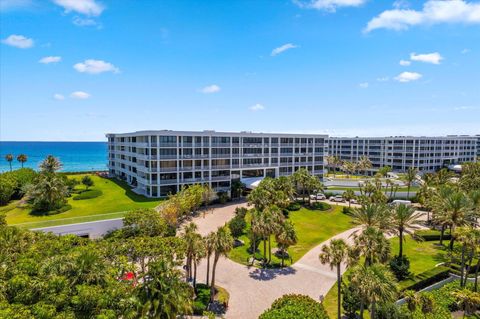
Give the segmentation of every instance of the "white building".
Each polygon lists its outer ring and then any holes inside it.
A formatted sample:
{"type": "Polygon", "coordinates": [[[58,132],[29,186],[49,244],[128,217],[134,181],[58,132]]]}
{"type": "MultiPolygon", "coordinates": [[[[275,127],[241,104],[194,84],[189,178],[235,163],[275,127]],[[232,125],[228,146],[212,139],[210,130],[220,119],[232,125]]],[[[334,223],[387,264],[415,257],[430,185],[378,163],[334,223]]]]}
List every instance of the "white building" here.
{"type": "Polygon", "coordinates": [[[290,175],[300,167],[305,167],[313,174],[322,178],[324,173],[324,156],[326,155],[327,135],[277,134],[244,132],[234,133],[208,131],[198,132],[160,130],[156,131],[142,131],[120,134],[107,134],[109,158],[108,168],[110,176],[115,176],[124,180],[133,187],[134,191],[149,197],[163,197],[178,191],[182,185],[198,183],[207,183],[216,191],[230,191],[232,181],[269,176],[273,177],[290,175]]]}
{"type": "Polygon", "coordinates": [[[357,161],[361,156],[365,156],[369,158],[373,165],[371,171],[373,172],[384,166],[390,166],[394,172],[403,172],[412,166],[423,172],[433,172],[452,164],[456,164],[475,161],[477,152],[477,141],[476,137],[464,136],[428,137],[399,136],[401,137],[365,137],[345,138],[331,137],[328,141],[328,153],[341,159],[347,161],[357,161]]]}

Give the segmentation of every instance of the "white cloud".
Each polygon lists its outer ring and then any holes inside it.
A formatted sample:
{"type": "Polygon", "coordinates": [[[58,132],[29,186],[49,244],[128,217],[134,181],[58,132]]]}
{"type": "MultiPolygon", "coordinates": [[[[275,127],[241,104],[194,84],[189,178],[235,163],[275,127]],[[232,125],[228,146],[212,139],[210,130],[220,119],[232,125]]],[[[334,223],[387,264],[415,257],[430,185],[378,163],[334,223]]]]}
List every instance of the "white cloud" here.
{"type": "Polygon", "coordinates": [[[43,57],[43,58],[39,60],[39,63],[47,64],[52,63],[56,63],[61,61],[61,57],[59,56],[46,56],[48,57],[43,57]]]}
{"type": "Polygon", "coordinates": [[[406,60],[400,60],[399,63],[401,66],[408,66],[412,63],[410,61],[406,60]]]}
{"type": "Polygon", "coordinates": [[[258,103],[249,107],[250,110],[255,112],[258,111],[264,110],[266,108],[261,104],[258,103]]]}
{"type": "Polygon", "coordinates": [[[457,107],[454,107],[453,110],[456,111],[463,111],[472,110],[476,110],[480,109],[480,107],[472,106],[461,106],[457,107]]]}
{"type": "Polygon", "coordinates": [[[435,64],[440,64],[441,60],[443,60],[443,57],[437,52],[433,52],[435,53],[421,54],[411,53],[410,55],[410,59],[413,61],[435,64]]]}
{"type": "Polygon", "coordinates": [[[419,73],[413,72],[403,72],[399,75],[394,79],[400,82],[408,82],[417,80],[421,78],[423,76],[419,73]]]}
{"type": "Polygon", "coordinates": [[[10,36],[2,40],[3,43],[11,46],[24,49],[33,47],[34,45],[34,40],[30,38],[28,38],[22,35],[10,35],[10,36]]]}
{"type": "Polygon", "coordinates": [[[218,85],[214,84],[207,86],[199,90],[201,93],[208,94],[216,93],[220,91],[221,89],[218,85]]]}
{"type": "Polygon", "coordinates": [[[275,56],[290,49],[297,48],[298,46],[291,43],[286,43],[288,44],[285,44],[272,50],[271,55],[271,56],[275,56]]]}
{"type": "Polygon", "coordinates": [[[397,0],[393,2],[393,7],[397,9],[405,9],[409,7],[410,7],[410,3],[408,1],[404,0],[397,0]]]}
{"type": "Polygon", "coordinates": [[[309,1],[293,0],[293,2],[302,8],[322,10],[331,12],[335,12],[337,8],[344,7],[357,7],[362,5],[368,1],[366,0],[311,0],[309,1]]]}
{"type": "Polygon", "coordinates": [[[367,82],[362,82],[364,83],[360,83],[359,86],[360,88],[364,88],[365,89],[369,87],[369,83],[367,82]]]}
{"type": "Polygon", "coordinates": [[[389,81],[389,77],[380,77],[376,79],[377,81],[381,82],[385,82],[389,81]]]}
{"type": "Polygon", "coordinates": [[[64,8],[65,12],[68,13],[73,11],[84,15],[91,16],[98,16],[104,11],[104,6],[94,0],[53,0],[54,3],[64,8]]]}
{"type": "Polygon", "coordinates": [[[84,18],[77,16],[75,16],[72,20],[73,24],[83,27],[84,26],[95,26],[99,24],[93,19],[89,18],[84,18]]]}
{"type": "Polygon", "coordinates": [[[408,9],[399,9],[387,10],[370,20],[363,32],[369,32],[373,30],[383,28],[397,30],[406,30],[412,26],[421,25],[430,25],[442,23],[452,23],[475,24],[480,23],[480,3],[469,2],[462,0],[452,0],[448,1],[440,0],[428,0],[423,4],[423,9],[419,11],[408,9]]]}
{"type": "Polygon", "coordinates": [[[53,98],[56,100],[63,100],[66,98],[61,94],[56,93],[56,94],[53,95],[53,98]]]}
{"type": "Polygon", "coordinates": [[[82,73],[97,74],[105,72],[109,72],[118,73],[120,72],[120,70],[112,64],[108,62],[101,60],[88,59],[83,62],[79,63],[78,63],[73,66],[75,70],[82,73]]]}
{"type": "Polygon", "coordinates": [[[463,49],[461,52],[462,54],[466,54],[470,52],[471,52],[471,50],[467,48],[463,49]]]}
{"type": "Polygon", "coordinates": [[[91,95],[89,93],[81,91],[75,91],[70,94],[71,97],[75,99],[86,99],[90,98],[91,95]]]}

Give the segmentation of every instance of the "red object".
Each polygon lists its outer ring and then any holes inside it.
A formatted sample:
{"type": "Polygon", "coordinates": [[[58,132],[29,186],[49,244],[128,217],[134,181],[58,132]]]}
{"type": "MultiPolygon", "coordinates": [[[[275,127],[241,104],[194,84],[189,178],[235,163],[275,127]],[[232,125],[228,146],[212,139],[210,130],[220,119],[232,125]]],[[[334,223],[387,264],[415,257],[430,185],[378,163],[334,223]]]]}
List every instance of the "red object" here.
{"type": "Polygon", "coordinates": [[[122,278],[122,280],[134,280],[135,277],[133,272],[127,272],[122,278]]]}

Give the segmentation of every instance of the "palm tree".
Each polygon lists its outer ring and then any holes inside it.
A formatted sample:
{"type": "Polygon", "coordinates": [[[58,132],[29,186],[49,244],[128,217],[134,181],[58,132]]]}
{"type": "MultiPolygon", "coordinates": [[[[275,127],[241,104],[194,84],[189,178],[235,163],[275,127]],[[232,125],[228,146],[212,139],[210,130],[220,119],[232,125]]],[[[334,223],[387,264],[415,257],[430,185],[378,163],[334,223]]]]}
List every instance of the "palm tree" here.
{"type": "Polygon", "coordinates": [[[403,177],[403,180],[406,182],[407,186],[407,198],[409,198],[409,195],[410,189],[413,183],[417,178],[417,173],[418,173],[417,169],[413,167],[409,167],[407,171],[403,177]]]}
{"type": "Polygon", "coordinates": [[[420,304],[420,300],[418,295],[415,291],[411,290],[408,290],[404,292],[404,298],[408,309],[411,315],[415,312],[417,308],[420,304]]]}
{"type": "Polygon", "coordinates": [[[268,263],[272,262],[271,261],[271,237],[281,231],[281,228],[284,221],[284,217],[281,211],[275,205],[266,209],[262,214],[263,218],[263,224],[265,228],[265,234],[268,239],[268,263]]]}
{"type": "Polygon", "coordinates": [[[370,318],[375,319],[376,315],[376,305],[379,303],[393,302],[397,296],[397,289],[395,277],[386,266],[379,264],[374,264],[368,267],[362,266],[358,266],[352,270],[351,282],[357,287],[360,293],[360,298],[361,302],[360,309],[360,318],[363,318],[363,312],[365,304],[370,304],[370,318]]]}
{"type": "Polygon", "coordinates": [[[464,312],[463,317],[464,319],[466,315],[470,315],[473,314],[476,308],[480,303],[480,293],[471,291],[468,289],[464,289],[462,290],[455,291],[451,294],[457,299],[457,302],[459,305],[463,310],[464,312]]]}
{"type": "Polygon", "coordinates": [[[185,226],[184,233],[182,236],[186,244],[186,248],[185,255],[186,253],[187,276],[187,282],[192,276],[192,264],[195,252],[196,247],[196,243],[201,237],[197,232],[198,227],[195,223],[191,222],[185,226]]]}
{"type": "Polygon", "coordinates": [[[349,251],[350,249],[346,242],[342,239],[334,239],[330,241],[329,245],[324,245],[322,248],[322,253],[318,256],[322,264],[329,264],[332,271],[334,267],[336,267],[337,275],[337,289],[338,293],[337,310],[338,319],[342,318],[341,317],[341,286],[342,282],[341,269],[341,264],[349,260],[349,251]]]}
{"type": "Polygon", "coordinates": [[[245,185],[239,180],[233,180],[231,184],[231,193],[233,198],[237,198],[241,197],[243,189],[244,189],[245,185]]]}
{"type": "Polygon", "coordinates": [[[352,222],[353,224],[362,226],[364,228],[372,227],[376,227],[380,229],[386,229],[389,224],[388,211],[385,205],[374,203],[367,203],[358,208],[354,208],[352,212],[352,222]]]}
{"type": "Polygon", "coordinates": [[[368,266],[378,262],[382,263],[387,261],[390,254],[390,243],[385,237],[382,231],[375,227],[367,227],[360,235],[354,234],[353,238],[354,240],[354,248],[355,254],[365,256],[365,266],[368,266]]]}
{"type": "Polygon", "coordinates": [[[284,267],[284,258],[287,250],[289,246],[297,244],[297,238],[294,226],[290,220],[286,220],[281,226],[278,231],[275,238],[281,253],[281,266],[284,267]]]}
{"type": "Polygon", "coordinates": [[[137,288],[138,292],[138,297],[140,304],[140,312],[143,318],[173,319],[178,317],[178,315],[190,313],[192,309],[193,291],[189,285],[181,280],[181,276],[180,272],[170,260],[166,259],[148,263],[148,272],[137,288]]]}
{"type": "Polygon", "coordinates": [[[405,233],[414,236],[414,231],[419,228],[421,221],[422,213],[416,213],[414,208],[402,204],[395,206],[392,210],[392,217],[391,221],[390,228],[391,233],[398,235],[399,239],[399,252],[398,256],[401,257],[403,256],[403,247],[404,235],[405,233]]]}
{"type": "Polygon", "coordinates": [[[23,154],[19,154],[17,157],[17,162],[18,160],[21,164],[22,169],[24,167],[24,163],[26,162],[28,158],[27,159],[27,155],[23,154]]]}
{"type": "Polygon", "coordinates": [[[453,250],[453,246],[455,238],[455,229],[462,226],[466,225],[470,217],[471,209],[469,205],[468,199],[463,192],[457,191],[453,191],[448,193],[446,197],[441,198],[439,204],[442,211],[439,218],[442,223],[450,226],[451,238],[449,246],[449,250],[453,250]]]}
{"type": "Polygon", "coordinates": [[[465,273],[466,263],[466,255],[468,252],[468,269],[471,269],[471,265],[476,249],[480,243],[480,231],[476,229],[471,226],[461,227],[456,230],[456,234],[457,240],[461,243],[462,247],[461,254],[461,271],[460,286],[465,287],[469,272],[465,273]]]}
{"type": "Polygon", "coordinates": [[[9,161],[10,171],[12,171],[12,163],[14,156],[13,158],[13,154],[7,154],[5,155],[5,159],[8,163],[9,161]]]}
{"type": "Polygon", "coordinates": [[[197,239],[194,242],[194,246],[193,244],[194,249],[192,258],[193,262],[193,287],[196,288],[197,278],[197,268],[199,264],[204,257],[206,257],[206,247],[203,238],[199,235],[194,237],[197,239]]]}
{"type": "Polygon", "coordinates": [[[208,286],[209,281],[210,265],[210,258],[214,250],[215,238],[216,234],[215,232],[211,232],[206,236],[204,238],[204,244],[207,261],[207,268],[206,273],[207,271],[206,278],[206,283],[208,286]]]}
{"type": "Polygon", "coordinates": [[[61,169],[62,165],[60,161],[55,157],[51,155],[48,155],[40,164],[39,166],[41,171],[47,173],[53,173],[61,169]]]}
{"type": "Polygon", "coordinates": [[[215,301],[214,300],[215,294],[215,281],[216,269],[218,261],[221,256],[226,256],[228,252],[232,249],[233,245],[233,238],[230,233],[229,227],[225,224],[224,226],[218,228],[216,233],[213,247],[214,255],[214,259],[212,271],[211,290],[211,302],[215,301]]]}
{"type": "Polygon", "coordinates": [[[355,193],[352,189],[349,189],[344,192],[343,191],[342,197],[348,202],[349,206],[350,209],[351,207],[351,200],[356,198],[355,193]]]}
{"type": "Polygon", "coordinates": [[[310,180],[310,174],[307,169],[303,168],[300,168],[291,175],[292,180],[295,186],[297,194],[297,196],[301,194],[303,203],[305,203],[305,196],[308,186],[308,184],[310,180]]]}

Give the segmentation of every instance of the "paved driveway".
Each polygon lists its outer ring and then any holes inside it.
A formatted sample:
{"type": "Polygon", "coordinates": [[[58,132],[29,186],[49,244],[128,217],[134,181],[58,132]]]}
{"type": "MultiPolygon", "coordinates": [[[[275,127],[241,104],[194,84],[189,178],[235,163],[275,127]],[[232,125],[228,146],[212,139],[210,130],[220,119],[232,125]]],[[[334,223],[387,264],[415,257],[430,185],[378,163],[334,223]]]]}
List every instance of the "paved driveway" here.
{"type": "MultiPolygon", "coordinates": [[[[316,246],[290,267],[279,269],[261,269],[242,265],[222,257],[218,263],[215,283],[229,290],[230,296],[229,307],[224,317],[234,319],[252,319],[256,318],[271,305],[274,300],[285,294],[295,293],[307,295],[316,300],[321,300],[327,293],[336,281],[336,272],[327,265],[322,265],[318,258],[322,247],[332,239],[342,238],[351,243],[351,235],[357,228],[343,232],[316,246]]],[[[204,217],[200,216],[193,220],[199,227],[199,231],[203,236],[220,226],[233,217],[235,208],[246,204],[234,204],[215,209],[204,217]]],[[[198,269],[198,282],[205,282],[206,276],[206,263],[204,259],[198,269]]],[[[342,274],[346,268],[342,267],[342,274]]]]}

